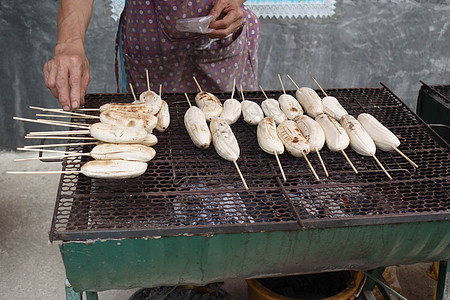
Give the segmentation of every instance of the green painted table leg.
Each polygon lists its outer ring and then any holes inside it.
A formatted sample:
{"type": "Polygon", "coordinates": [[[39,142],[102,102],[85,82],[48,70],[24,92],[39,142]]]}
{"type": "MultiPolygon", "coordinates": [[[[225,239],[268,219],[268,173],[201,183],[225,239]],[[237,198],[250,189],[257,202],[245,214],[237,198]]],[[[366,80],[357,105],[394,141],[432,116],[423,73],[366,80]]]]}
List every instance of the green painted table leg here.
{"type": "Polygon", "coordinates": [[[78,293],[73,290],[71,285],[70,285],[68,281],[66,281],[65,290],[66,296],[66,300],[82,300],[82,298],[81,293],[78,293]]]}
{"type": "Polygon", "coordinates": [[[449,299],[448,297],[447,284],[446,285],[449,271],[448,262],[446,261],[441,261],[439,264],[439,268],[438,279],[437,283],[436,290],[435,300],[444,300],[449,299]]]}
{"type": "Polygon", "coordinates": [[[97,292],[91,292],[87,291],[86,293],[85,291],[86,297],[86,299],[89,300],[98,300],[98,297],[97,292]]]}

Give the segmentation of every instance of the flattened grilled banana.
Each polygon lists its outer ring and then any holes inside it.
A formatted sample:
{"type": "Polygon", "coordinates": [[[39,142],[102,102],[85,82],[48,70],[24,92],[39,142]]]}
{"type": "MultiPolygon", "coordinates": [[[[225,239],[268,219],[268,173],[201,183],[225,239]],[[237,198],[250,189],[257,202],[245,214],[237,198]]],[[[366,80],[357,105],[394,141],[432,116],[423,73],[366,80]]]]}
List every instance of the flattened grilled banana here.
{"type": "Polygon", "coordinates": [[[115,143],[141,143],[145,139],[148,134],[146,130],[142,128],[136,128],[122,127],[115,125],[99,122],[90,126],[90,135],[95,138],[99,140],[104,142],[115,143]]]}
{"type": "Polygon", "coordinates": [[[258,104],[252,101],[247,100],[243,100],[241,103],[242,109],[242,114],[246,122],[251,125],[258,125],[258,124],[264,117],[264,113],[261,108],[258,104]]]}
{"type": "Polygon", "coordinates": [[[207,121],[211,121],[213,117],[218,117],[222,114],[223,108],[222,104],[218,98],[214,95],[210,93],[206,92],[200,92],[196,95],[195,100],[197,105],[203,112],[207,121]]]}
{"type": "Polygon", "coordinates": [[[335,97],[334,97],[327,96],[322,99],[323,109],[324,113],[325,113],[336,119],[338,121],[340,121],[343,116],[348,114],[347,111],[346,111],[335,97]]]}
{"type": "Polygon", "coordinates": [[[81,168],[81,172],[86,176],[94,178],[113,179],[121,179],[132,178],[137,177],[145,173],[148,165],[144,162],[133,161],[119,160],[93,160],[84,164],[81,168]]]}
{"type": "Polygon", "coordinates": [[[344,115],[341,119],[340,123],[347,133],[350,139],[350,145],[353,150],[359,154],[365,156],[373,156],[376,151],[376,147],[374,142],[367,132],[366,132],[357,119],[350,115],[344,115]]]}
{"type": "Polygon", "coordinates": [[[236,161],[239,157],[240,153],[240,149],[236,138],[231,128],[228,123],[224,120],[220,118],[213,118],[210,123],[210,128],[212,139],[216,152],[223,158],[229,161],[236,161]]]}
{"type": "Polygon", "coordinates": [[[195,106],[191,106],[186,112],[184,116],[184,123],[190,137],[195,146],[200,147],[198,148],[204,149],[208,148],[211,142],[211,134],[206,121],[204,114],[201,109],[195,106]]]}
{"type": "Polygon", "coordinates": [[[319,123],[313,119],[306,115],[302,115],[297,121],[297,124],[301,131],[303,135],[308,141],[310,143],[311,151],[312,152],[320,151],[323,147],[325,142],[325,135],[323,130],[319,123]]]}
{"type": "Polygon", "coordinates": [[[147,103],[141,102],[143,103],[108,103],[101,106],[100,107],[100,112],[102,112],[106,111],[110,109],[132,113],[147,113],[149,112],[149,108],[147,103]]]}
{"type": "Polygon", "coordinates": [[[270,98],[268,98],[261,103],[261,107],[265,115],[275,120],[276,123],[279,124],[286,120],[287,120],[287,118],[283,111],[280,108],[279,102],[274,99],[270,98]]]}
{"type": "Polygon", "coordinates": [[[302,87],[296,91],[296,98],[307,113],[310,116],[314,118],[318,115],[323,113],[323,106],[321,98],[318,95],[314,90],[308,87],[302,87]]]}
{"type": "Polygon", "coordinates": [[[228,99],[224,102],[223,106],[223,110],[221,114],[220,113],[220,118],[224,119],[230,125],[235,123],[239,118],[241,114],[242,109],[241,104],[238,100],[234,99],[228,99]]]}
{"type": "Polygon", "coordinates": [[[138,128],[143,127],[146,131],[151,133],[156,126],[157,122],[157,118],[153,115],[148,113],[139,113],[141,114],[119,111],[114,109],[110,109],[101,113],[100,114],[100,121],[109,124],[126,127],[131,127],[138,128]]]}
{"type": "Polygon", "coordinates": [[[277,134],[277,129],[276,122],[271,118],[266,117],[258,123],[257,131],[257,135],[258,143],[262,150],[270,154],[280,154],[284,153],[284,146],[282,142],[279,138],[277,134]]]}
{"type": "Polygon", "coordinates": [[[152,147],[148,147],[140,144],[128,144],[106,143],[101,143],[96,146],[91,150],[90,155],[93,158],[99,160],[114,160],[118,159],[122,160],[135,161],[145,162],[149,161],[153,159],[156,153],[152,147]]]}
{"type": "Polygon", "coordinates": [[[358,120],[369,135],[373,140],[376,145],[376,147],[383,151],[391,151],[398,147],[400,143],[399,139],[388,129],[375,118],[371,115],[367,113],[363,113],[358,116],[358,120]]]}
{"type": "Polygon", "coordinates": [[[280,139],[285,147],[287,152],[292,155],[296,157],[302,157],[310,152],[310,145],[306,138],[302,134],[296,122],[291,120],[287,120],[278,125],[277,130],[277,134],[280,139]]]}
{"type": "Polygon", "coordinates": [[[297,121],[303,113],[303,110],[300,104],[297,99],[290,95],[286,94],[282,94],[278,99],[279,105],[281,109],[289,120],[292,120],[297,121]]]}
{"type": "Polygon", "coordinates": [[[325,134],[325,138],[327,146],[331,151],[336,152],[344,150],[349,146],[350,140],[348,135],[343,127],[333,118],[328,115],[324,114],[320,114],[314,119],[319,123],[323,130],[325,134]]]}

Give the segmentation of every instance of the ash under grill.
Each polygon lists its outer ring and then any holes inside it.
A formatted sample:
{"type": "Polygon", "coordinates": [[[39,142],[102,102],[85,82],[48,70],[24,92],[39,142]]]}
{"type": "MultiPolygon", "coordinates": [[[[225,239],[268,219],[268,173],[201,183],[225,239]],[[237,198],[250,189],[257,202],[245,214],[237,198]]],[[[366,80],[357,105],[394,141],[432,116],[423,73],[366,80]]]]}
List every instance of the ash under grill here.
{"type": "MultiPolygon", "coordinates": [[[[171,124],[166,132],[157,134],[159,141],[155,148],[157,155],[149,164],[147,172],[138,178],[123,180],[92,179],[83,175],[67,174],[62,175],[49,239],[69,240],[215,233],[226,232],[244,232],[284,230],[295,230],[302,228],[337,227],[398,222],[411,222],[450,219],[450,197],[448,191],[450,180],[450,157],[449,146],[437,138],[435,134],[391,92],[386,87],[356,89],[328,89],[327,94],[337,98],[350,114],[355,116],[364,112],[372,114],[399,137],[402,143],[399,148],[420,167],[416,170],[396,152],[377,152],[377,156],[394,179],[390,181],[372,158],[360,156],[349,148],[345,150],[360,174],[355,174],[343,156],[324,148],[320,151],[331,177],[326,177],[316,154],[310,153],[308,157],[322,181],[316,181],[304,159],[283,154],[280,158],[288,181],[283,183],[275,158],[258,148],[256,128],[247,124],[241,119],[231,126],[241,147],[241,156],[238,163],[249,187],[248,192],[243,186],[233,164],[219,157],[212,146],[203,151],[193,145],[184,127],[183,116],[188,106],[183,94],[165,94],[163,98],[170,104],[171,124]]],[[[132,102],[132,96],[127,94],[91,94],[86,96],[87,107],[96,107],[109,102],[132,102]]],[[[65,170],[78,170],[89,158],[65,159],[63,166],[65,170]]],[[[246,99],[261,103],[265,98],[261,92],[245,92],[246,99]]],[[[88,152],[91,148],[87,146],[71,146],[70,151],[88,152]]],[[[267,91],[268,97],[278,98],[282,91],[267,91]]],[[[229,93],[216,94],[222,101],[230,97],[229,93]]],[[[296,91],[286,91],[293,96],[296,91]]]]}

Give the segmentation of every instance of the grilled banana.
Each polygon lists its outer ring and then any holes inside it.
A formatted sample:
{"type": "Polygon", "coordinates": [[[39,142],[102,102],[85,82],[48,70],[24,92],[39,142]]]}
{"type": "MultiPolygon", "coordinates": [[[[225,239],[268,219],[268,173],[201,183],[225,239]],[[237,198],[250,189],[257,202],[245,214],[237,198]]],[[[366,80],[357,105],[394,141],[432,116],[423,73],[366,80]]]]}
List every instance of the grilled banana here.
{"type": "Polygon", "coordinates": [[[100,107],[100,112],[102,112],[106,111],[110,109],[127,112],[134,113],[147,113],[149,112],[149,108],[147,103],[141,102],[143,103],[108,103],[101,106],[100,107]]]}
{"type": "Polygon", "coordinates": [[[323,130],[319,123],[313,119],[306,115],[302,115],[297,121],[297,124],[303,135],[308,141],[310,144],[311,152],[319,151],[323,148],[325,141],[325,135],[323,130]]]}
{"type": "Polygon", "coordinates": [[[282,94],[278,99],[279,105],[281,109],[289,120],[292,120],[297,121],[303,113],[303,110],[300,104],[297,99],[290,95],[286,94],[282,94]]]}
{"type": "Polygon", "coordinates": [[[240,149],[236,138],[231,128],[228,123],[224,120],[220,118],[213,118],[210,123],[210,128],[212,139],[216,152],[223,158],[229,161],[236,161],[239,157],[240,153],[240,149]]]}
{"type": "Polygon", "coordinates": [[[390,151],[396,149],[400,145],[400,141],[392,132],[379,122],[376,118],[371,115],[367,113],[363,113],[358,116],[358,120],[369,135],[371,137],[378,148],[383,151],[390,151]]]}
{"type": "Polygon", "coordinates": [[[270,154],[280,154],[284,153],[284,146],[282,142],[279,138],[277,134],[277,129],[276,122],[271,118],[266,117],[258,123],[257,131],[257,135],[258,143],[262,150],[270,154]]]}
{"type": "Polygon", "coordinates": [[[161,107],[159,111],[156,115],[157,119],[157,123],[155,127],[157,131],[162,132],[164,132],[168,127],[170,123],[170,115],[168,103],[166,101],[162,100],[162,102],[161,107]]]}
{"type": "Polygon", "coordinates": [[[366,132],[357,119],[350,115],[344,115],[341,119],[340,123],[347,133],[350,139],[350,145],[353,150],[359,154],[365,156],[373,156],[376,151],[376,147],[374,142],[367,132],[366,132]]]}
{"type": "Polygon", "coordinates": [[[184,116],[184,123],[190,137],[193,143],[198,147],[202,149],[208,148],[211,142],[211,134],[208,127],[204,114],[201,109],[195,106],[191,106],[186,112],[184,116]]]}
{"type": "Polygon", "coordinates": [[[348,114],[347,111],[346,111],[335,97],[334,97],[327,96],[322,99],[323,109],[324,112],[339,121],[340,121],[343,116],[348,114]]]}
{"type": "Polygon", "coordinates": [[[242,110],[242,114],[246,122],[251,125],[258,125],[259,122],[264,118],[264,114],[260,106],[256,103],[252,101],[247,100],[243,100],[241,103],[242,110]]]}
{"type": "Polygon", "coordinates": [[[277,130],[277,134],[280,139],[285,147],[288,153],[296,157],[302,157],[310,152],[310,145],[308,141],[302,134],[296,122],[291,120],[287,120],[278,125],[277,130]]]}
{"type": "Polygon", "coordinates": [[[147,113],[139,113],[141,114],[119,111],[114,109],[110,109],[101,113],[100,114],[100,121],[109,124],[126,127],[143,127],[146,131],[151,133],[154,128],[156,127],[157,123],[157,119],[154,115],[147,113]]]}
{"type": "Polygon", "coordinates": [[[143,174],[146,170],[148,165],[144,162],[133,161],[119,160],[93,160],[84,164],[80,169],[82,173],[86,176],[94,178],[113,179],[119,179],[132,178],[137,177],[143,174]]]}
{"type": "Polygon", "coordinates": [[[324,114],[320,114],[314,119],[319,123],[323,130],[325,134],[325,138],[327,146],[331,151],[336,152],[341,151],[347,148],[350,142],[349,137],[344,128],[333,118],[328,115],[324,114]]]}
{"type": "Polygon", "coordinates": [[[139,99],[139,101],[133,103],[147,103],[148,111],[148,113],[155,115],[159,112],[160,109],[162,104],[162,100],[159,95],[152,91],[148,90],[140,94],[139,99]]]}
{"type": "Polygon", "coordinates": [[[211,121],[213,117],[218,117],[222,114],[223,108],[222,104],[218,98],[214,95],[210,93],[206,92],[201,92],[196,95],[195,100],[197,105],[203,112],[207,121],[211,121]]]}
{"type": "Polygon", "coordinates": [[[287,120],[287,118],[283,111],[280,108],[279,102],[274,99],[270,98],[268,98],[261,103],[261,107],[266,117],[269,117],[275,120],[276,123],[279,124],[286,120],[287,120]]]}
{"type": "Polygon", "coordinates": [[[101,143],[96,146],[91,150],[90,155],[93,158],[99,160],[105,160],[118,159],[132,161],[138,161],[145,162],[149,161],[154,158],[156,153],[154,149],[140,144],[128,144],[106,143],[101,143]]]}
{"type": "Polygon", "coordinates": [[[115,143],[140,143],[146,138],[148,133],[145,129],[141,128],[135,128],[123,127],[102,122],[98,122],[90,126],[90,135],[95,138],[99,140],[104,142],[115,143]]]}
{"type": "Polygon", "coordinates": [[[298,101],[307,113],[310,116],[314,118],[318,115],[323,113],[323,106],[321,98],[318,95],[313,89],[306,87],[302,87],[296,91],[296,97],[298,101]]]}
{"type": "Polygon", "coordinates": [[[147,146],[152,146],[157,144],[158,140],[156,136],[150,133],[147,133],[147,135],[144,140],[140,142],[142,145],[147,146]]]}
{"type": "Polygon", "coordinates": [[[228,99],[224,102],[223,106],[223,110],[221,114],[220,113],[220,118],[224,119],[230,125],[235,123],[239,118],[241,114],[242,109],[241,104],[238,100],[234,99],[228,99]]]}

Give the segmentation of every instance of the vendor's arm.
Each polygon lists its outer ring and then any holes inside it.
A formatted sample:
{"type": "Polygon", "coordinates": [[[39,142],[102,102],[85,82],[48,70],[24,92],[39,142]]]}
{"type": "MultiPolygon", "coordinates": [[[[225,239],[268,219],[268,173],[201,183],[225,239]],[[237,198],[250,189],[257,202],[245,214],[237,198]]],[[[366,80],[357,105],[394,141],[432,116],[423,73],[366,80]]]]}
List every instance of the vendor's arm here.
{"type": "Polygon", "coordinates": [[[243,12],[241,6],[246,0],[216,0],[214,6],[211,10],[209,14],[215,17],[214,21],[208,26],[215,30],[207,35],[210,37],[213,38],[224,38],[230,34],[234,32],[242,26],[243,12]]]}
{"type": "Polygon", "coordinates": [[[46,85],[52,93],[59,101],[64,110],[68,110],[77,108],[84,103],[84,97],[90,80],[89,63],[85,54],[84,47],[85,34],[87,30],[90,20],[92,14],[93,0],[61,0],[58,12],[57,23],[57,31],[58,35],[57,42],[55,49],[55,56],[44,65],[44,77],[46,85]]]}

